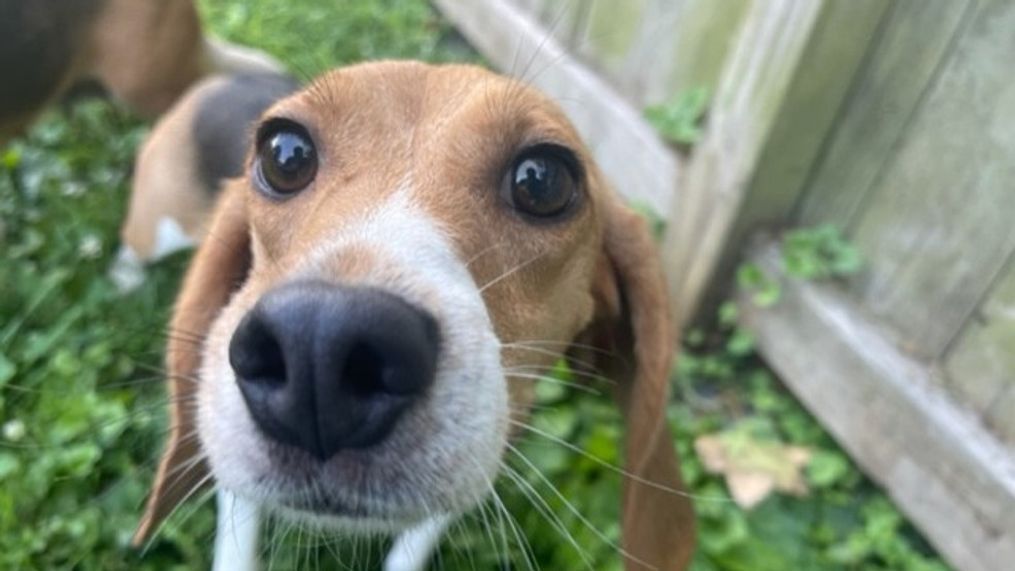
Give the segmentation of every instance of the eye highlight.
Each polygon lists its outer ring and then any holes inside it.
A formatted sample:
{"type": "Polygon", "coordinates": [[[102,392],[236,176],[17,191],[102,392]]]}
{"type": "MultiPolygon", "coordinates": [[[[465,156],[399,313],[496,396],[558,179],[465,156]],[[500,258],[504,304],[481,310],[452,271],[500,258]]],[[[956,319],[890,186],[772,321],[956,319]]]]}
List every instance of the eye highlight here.
{"type": "Polygon", "coordinates": [[[540,145],[527,150],[516,159],[508,172],[504,190],[506,198],[513,208],[523,214],[539,218],[551,218],[559,216],[568,211],[578,198],[577,162],[570,150],[552,145],[540,145]]]}
{"type": "Polygon", "coordinates": [[[273,120],[264,125],[258,137],[257,159],[255,166],[257,177],[262,186],[272,195],[285,197],[296,193],[307,187],[315,178],[318,166],[317,153],[313,141],[304,127],[288,120],[273,120]]]}

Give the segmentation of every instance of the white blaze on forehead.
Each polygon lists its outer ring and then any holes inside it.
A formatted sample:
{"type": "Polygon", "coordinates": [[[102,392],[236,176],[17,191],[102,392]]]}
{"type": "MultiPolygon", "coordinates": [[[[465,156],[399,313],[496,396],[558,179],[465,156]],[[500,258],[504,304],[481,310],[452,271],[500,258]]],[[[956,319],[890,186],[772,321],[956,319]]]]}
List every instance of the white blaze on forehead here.
{"type": "Polygon", "coordinates": [[[353,246],[366,248],[379,254],[402,269],[411,269],[419,273],[424,280],[438,277],[452,280],[447,285],[463,286],[473,290],[478,299],[478,290],[464,262],[460,259],[446,233],[413,199],[411,188],[408,184],[402,184],[399,189],[383,202],[377,204],[359,220],[340,226],[313,249],[302,267],[312,272],[318,272],[345,249],[353,246]]]}

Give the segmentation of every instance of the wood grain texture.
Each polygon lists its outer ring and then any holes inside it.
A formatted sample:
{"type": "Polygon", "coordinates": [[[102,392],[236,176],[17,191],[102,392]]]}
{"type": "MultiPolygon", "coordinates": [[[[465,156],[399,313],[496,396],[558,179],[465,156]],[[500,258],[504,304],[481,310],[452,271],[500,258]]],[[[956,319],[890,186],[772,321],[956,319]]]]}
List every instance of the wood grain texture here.
{"type": "Polygon", "coordinates": [[[538,24],[505,0],[435,0],[435,4],[458,28],[465,37],[502,71],[520,73],[522,80],[529,82],[558,101],[590,147],[604,173],[622,195],[631,200],[645,204],[661,214],[669,211],[681,168],[678,158],[660,139],[653,129],[644,122],[638,112],[602,80],[578,62],[538,24]],[[527,62],[519,68],[518,61],[527,62]]]}
{"type": "Polygon", "coordinates": [[[713,102],[707,127],[691,158],[686,181],[672,208],[663,252],[678,325],[690,319],[719,262],[719,256],[729,247],[728,238],[740,213],[751,180],[824,5],[822,0],[752,2],[722,75],[713,102]]]}
{"type": "MultiPolygon", "coordinates": [[[[611,77],[617,77],[640,33],[651,27],[647,11],[651,0],[627,0],[623,2],[600,1],[591,3],[585,28],[576,45],[576,53],[582,56],[594,66],[601,69],[611,77]]],[[[652,68],[641,70],[645,74],[653,73],[652,68]]]]}
{"type": "Polygon", "coordinates": [[[685,89],[704,86],[713,92],[727,54],[750,0],[636,0],[621,2],[599,0],[582,4],[587,9],[580,14],[569,0],[551,1],[540,17],[543,26],[561,29],[555,35],[571,52],[604,77],[627,99],[638,108],[667,101],[685,89]]]}
{"type": "Polygon", "coordinates": [[[709,93],[716,93],[722,70],[740,32],[751,0],[685,0],[682,10],[673,16],[677,20],[669,27],[670,37],[657,39],[641,59],[641,68],[653,69],[656,61],[665,63],[647,75],[651,76],[646,84],[646,97],[653,101],[661,101],[687,90],[702,87],[708,89],[709,93]]]}
{"type": "Polygon", "coordinates": [[[741,234],[735,237],[738,249],[745,235],[760,225],[784,222],[795,204],[816,161],[820,150],[842,108],[890,4],[884,0],[852,0],[847,2],[835,1],[826,3],[790,88],[780,106],[780,111],[753,177],[750,190],[738,223],[741,234]]]}
{"type": "Polygon", "coordinates": [[[1009,261],[1007,268],[993,288],[990,294],[970,319],[954,346],[948,352],[944,361],[944,369],[948,376],[948,386],[956,396],[982,414],[987,425],[1010,443],[1015,444],[1015,399],[1012,391],[1015,387],[1015,261],[1009,261]]]}
{"type": "MultiPolygon", "coordinates": [[[[849,2],[833,1],[824,4],[787,91],[781,100],[767,102],[779,109],[754,171],[743,189],[744,196],[717,257],[706,270],[711,274],[695,287],[706,288],[712,283],[727,284],[734,273],[747,237],[759,228],[782,226],[788,222],[825,140],[831,135],[837,117],[890,4],[884,0],[853,0],[849,2]]],[[[724,288],[714,287],[697,297],[697,314],[708,318],[724,297],[724,288]]]]}
{"type": "Polygon", "coordinates": [[[587,28],[588,15],[595,0],[541,0],[539,11],[532,14],[539,22],[543,28],[572,54],[580,44],[587,28]]]}
{"type": "Polygon", "coordinates": [[[962,34],[936,82],[884,173],[880,176],[870,200],[855,227],[854,240],[867,258],[867,270],[855,283],[853,289],[865,307],[900,331],[907,348],[925,359],[938,359],[980,302],[1015,248],[1015,193],[1012,182],[1015,178],[1015,59],[1015,3],[1005,0],[990,0],[980,4],[962,34]]]}
{"type": "Polygon", "coordinates": [[[893,152],[950,46],[969,5],[969,0],[897,0],[893,5],[878,39],[827,144],[825,155],[816,169],[799,207],[798,220],[803,224],[833,223],[841,227],[849,227],[883,167],[893,157],[893,152]]]}
{"type": "Polygon", "coordinates": [[[514,5],[522,11],[531,15],[538,16],[541,12],[547,0],[511,0],[514,5]]]}
{"type": "Polygon", "coordinates": [[[1009,446],[1015,447],[1015,383],[1010,383],[1008,387],[999,395],[995,402],[988,411],[986,420],[987,424],[1009,444],[1009,446]]]}
{"type": "Polygon", "coordinates": [[[897,349],[881,325],[863,318],[863,311],[832,287],[787,279],[781,272],[778,249],[768,245],[750,258],[781,282],[783,293],[780,303],[770,309],[759,309],[745,296],[739,301],[744,322],[756,335],[761,353],[784,381],[873,479],[879,482],[945,558],[962,571],[1008,571],[1015,560],[1015,459],[1011,448],[1005,448],[970,411],[958,408],[942,389],[932,382],[926,366],[897,349]]]}
{"type": "MultiPolygon", "coordinates": [[[[691,3],[702,0],[646,0],[635,36],[623,59],[610,73],[610,80],[631,101],[638,107],[661,103],[672,98],[679,91],[667,89],[667,80],[677,64],[674,51],[667,48],[675,42],[675,38],[684,36],[687,16],[687,8],[691,3]]],[[[728,41],[728,36],[716,39],[716,41],[728,41]]]]}

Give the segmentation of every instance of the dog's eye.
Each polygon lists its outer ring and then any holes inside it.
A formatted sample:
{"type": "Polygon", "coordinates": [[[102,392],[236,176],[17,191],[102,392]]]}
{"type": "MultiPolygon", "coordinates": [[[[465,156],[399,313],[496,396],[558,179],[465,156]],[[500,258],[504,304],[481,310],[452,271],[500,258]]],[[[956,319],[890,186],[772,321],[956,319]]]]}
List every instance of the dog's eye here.
{"type": "Polygon", "coordinates": [[[316,176],[318,164],[316,151],[312,140],[303,128],[297,125],[286,122],[263,134],[258,149],[258,175],[270,190],[281,195],[293,194],[307,187],[316,176]]]}
{"type": "Polygon", "coordinates": [[[577,197],[577,185],[574,170],[567,160],[557,151],[537,148],[524,154],[517,160],[509,173],[508,183],[509,201],[515,209],[525,214],[542,218],[552,217],[564,213],[577,197]]]}

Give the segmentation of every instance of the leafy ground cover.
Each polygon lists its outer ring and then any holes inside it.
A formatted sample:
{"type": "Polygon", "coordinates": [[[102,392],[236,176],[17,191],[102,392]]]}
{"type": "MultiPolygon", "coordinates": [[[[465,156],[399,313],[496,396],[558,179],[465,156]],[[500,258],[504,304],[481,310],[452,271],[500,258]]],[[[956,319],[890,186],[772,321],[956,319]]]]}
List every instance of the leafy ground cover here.
{"type": "MultiPolygon", "coordinates": [[[[153,267],[143,288],[120,297],[104,274],[116,249],[134,151],[148,127],[114,104],[88,99],[51,112],[26,137],[0,150],[0,565],[0,569],[207,569],[213,528],[212,506],[200,496],[180,511],[142,554],[128,547],[166,427],[160,357],[168,308],[189,255],[182,254],[153,267]]],[[[834,569],[930,571],[946,569],[886,498],[858,470],[757,359],[750,335],[736,327],[736,307],[725,305],[713,331],[692,332],[674,378],[675,396],[669,413],[700,520],[699,571],[834,569]],[[736,471],[757,470],[769,476],[765,490],[736,485],[736,471]]],[[[535,426],[547,436],[528,438],[517,444],[527,460],[512,459],[513,475],[497,487],[526,540],[520,542],[509,528],[502,535],[496,510],[489,504],[451,532],[439,555],[438,569],[571,569],[619,570],[617,510],[619,417],[608,398],[549,381],[540,384],[535,426]],[[572,442],[579,453],[552,440],[572,442]]],[[[476,59],[422,0],[316,2],[312,0],[205,1],[200,6],[217,34],[269,50],[305,77],[341,63],[376,57],[415,57],[433,60],[476,59]]],[[[385,541],[338,542],[281,525],[269,530],[272,568],[376,569],[385,541]]],[[[793,235],[787,242],[787,261],[808,278],[834,276],[857,265],[846,246],[828,230],[793,235]]],[[[778,294],[754,268],[741,271],[742,285],[757,290],[760,303],[777,303],[778,294]]],[[[566,381],[571,374],[562,368],[556,377],[566,381]]]]}

